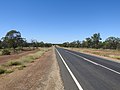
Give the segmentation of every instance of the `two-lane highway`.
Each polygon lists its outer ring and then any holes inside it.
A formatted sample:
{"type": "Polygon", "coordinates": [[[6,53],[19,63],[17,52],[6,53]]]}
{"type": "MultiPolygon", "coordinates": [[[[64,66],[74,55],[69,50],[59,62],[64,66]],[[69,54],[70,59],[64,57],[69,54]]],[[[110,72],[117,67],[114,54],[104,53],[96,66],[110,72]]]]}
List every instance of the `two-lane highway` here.
{"type": "Polygon", "coordinates": [[[108,60],[106,60],[102,58],[97,57],[73,51],[67,50],[60,48],[56,48],[56,56],[60,67],[62,79],[64,84],[65,90],[120,90],[120,63],[113,62],[108,60]]]}

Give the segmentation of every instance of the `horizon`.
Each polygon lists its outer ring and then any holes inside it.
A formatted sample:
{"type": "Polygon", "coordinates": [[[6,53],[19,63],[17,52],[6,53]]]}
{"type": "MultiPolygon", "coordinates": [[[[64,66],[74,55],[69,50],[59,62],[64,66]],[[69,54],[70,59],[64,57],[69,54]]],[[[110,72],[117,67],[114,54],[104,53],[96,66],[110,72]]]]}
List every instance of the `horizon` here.
{"type": "Polygon", "coordinates": [[[52,1],[47,0],[43,1],[44,0],[38,1],[40,0],[30,0],[32,1],[26,0],[27,1],[23,0],[18,1],[14,0],[9,1],[7,0],[3,0],[0,4],[0,19],[1,17],[0,24],[0,38],[4,36],[7,32],[11,30],[15,30],[20,31],[23,37],[27,39],[27,41],[30,41],[31,39],[35,39],[39,41],[42,41],[50,43],[57,43],[59,44],[65,42],[70,42],[75,40],[79,40],[81,41],[88,37],[90,37],[95,33],[100,33],[103,41],[108,37],[110,36],[119,37],[120,35],[120,7],[120,1],[118,0],[112,1],[114,0],[97,0],[99,1],[93,0],[89,1],[89,0],[82,1],[74,0],[76,1],[70,0],[50,0],[52,1]]]}

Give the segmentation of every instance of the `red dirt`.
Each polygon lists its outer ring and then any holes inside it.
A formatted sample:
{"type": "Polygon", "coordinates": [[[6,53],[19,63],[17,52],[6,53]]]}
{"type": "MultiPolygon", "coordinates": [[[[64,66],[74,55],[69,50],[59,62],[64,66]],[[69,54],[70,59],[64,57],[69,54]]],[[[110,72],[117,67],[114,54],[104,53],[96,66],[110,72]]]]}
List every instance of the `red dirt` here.
{"type": "Polygon", "coordinates": [[[0,56],[0,65],[10,60],[18,59],[19,58],[26,55],[37,52],[39,50],[35,50],[33,51],[25,51],[21,53],[17,54],[9,55],[0,56]]]}
{"type": "Polygon", "coordinates": [[[38,59],[33,63],[32,63],[28,66],[22,70],[19,70],[7,75],[1,77],[0,80],[0,90],[64,90],[63,88],[62,81],[61,81],[59,69],[58,64],[56,59],[54,50],[51,50],[49,51],[44,54],[38,59]]]}

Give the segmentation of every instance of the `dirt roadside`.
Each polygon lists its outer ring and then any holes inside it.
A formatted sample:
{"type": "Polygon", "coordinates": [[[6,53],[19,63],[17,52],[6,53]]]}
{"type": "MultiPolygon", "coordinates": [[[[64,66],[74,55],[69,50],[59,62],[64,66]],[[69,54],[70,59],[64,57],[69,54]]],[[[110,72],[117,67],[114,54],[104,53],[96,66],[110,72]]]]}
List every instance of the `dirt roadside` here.
{"type": "Polygon", "coordinates": [[[26,51],[18,54],[8,55],[0,56],[0,64],[2,64],[10,60],[14,60],[26,55],[34,53],[38,51],[39,50],[34,50],[32,51],[26,51]]]}
{"type": "Polygon", "coordinates": [[[43,55],[37,60],[33,63],[32,63],[27,67],[22,70],[19,70],[7,75],[1,77],[0,80],[0,90],[64,90],[63,84],[60,76],[60,72],[58,64],[56,58],[54,49],[51,50],[47,52],[43,55]]]}

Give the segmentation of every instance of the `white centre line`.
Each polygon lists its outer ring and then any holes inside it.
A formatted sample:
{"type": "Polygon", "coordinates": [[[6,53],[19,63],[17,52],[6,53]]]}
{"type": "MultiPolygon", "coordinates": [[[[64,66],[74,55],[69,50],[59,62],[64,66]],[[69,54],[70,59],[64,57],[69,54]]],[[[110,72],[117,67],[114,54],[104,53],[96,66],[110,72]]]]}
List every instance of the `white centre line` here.
{"type": "Polygon", "coordinates": [[[82,58],[87,61],[95,65],[97,65],[108,70],[120,75],[120,72],[117,71],[107,67],[98,63],[92,61],[88,59],[74,53],[67,51],[65,52],[67,52],[78,57],[82,58]]]}
{"type": "Polygon", "coordinates": [[[56,48],[56,50],[60,57],[65,66],[73,79],[79,90],[83,90],[82,86],[80,84],[70,69],[67,64],[58,50],[56,48]]]}

